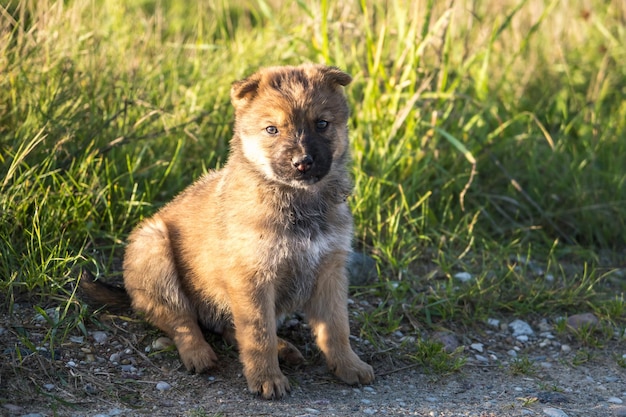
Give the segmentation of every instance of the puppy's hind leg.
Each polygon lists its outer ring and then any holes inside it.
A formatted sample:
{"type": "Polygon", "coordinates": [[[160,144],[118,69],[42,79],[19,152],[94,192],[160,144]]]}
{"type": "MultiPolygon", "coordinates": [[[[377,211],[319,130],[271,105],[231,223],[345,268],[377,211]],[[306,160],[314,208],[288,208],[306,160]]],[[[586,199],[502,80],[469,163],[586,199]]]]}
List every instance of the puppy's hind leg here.
{"type": "Polygon", "coordinates": [[[146,221],[131,234],[124,258],[124,284],[132,300],[133,309],[144,313],[149,322],[162,330],[171,337],[176,345],[183,363],[189,371],[202,372],[216,365],[217,357],[205,339],[199,326],[196,310],[183,291],[176,266],[168,229],[166,224],[158,215],[146,221]]]}

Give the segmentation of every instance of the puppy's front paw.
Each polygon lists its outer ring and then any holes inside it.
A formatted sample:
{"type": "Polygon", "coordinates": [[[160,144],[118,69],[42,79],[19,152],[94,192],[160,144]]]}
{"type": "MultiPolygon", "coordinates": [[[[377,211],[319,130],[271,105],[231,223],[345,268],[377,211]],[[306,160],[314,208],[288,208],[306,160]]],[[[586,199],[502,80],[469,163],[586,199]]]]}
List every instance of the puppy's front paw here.
{"type": "Polygon", "coordinates": [[[277,374],[263,374],[256,377],[252,377],[248,378],[248,388],[253,394],[257,394],[268,400],[273,399],[279,399],[285,396],[291,389],[288,379],[279,371],[277,374]]]}
{"type": "Polygon", "coordinates": [[[217,362],[217,356],[212,349],[209,344],[203,341],[203,343],[182,346],[178,348],[180,357],[187,370],[191,372],[200,373],[204,372],[216,366],[217,362]]]}
{"type": "Polygon", "coordinates": [[[337,377],[346,383],[351,385],[366,384],[364,385],[371,384],[375,379],[373,368],[368,364],[364,362],[355,354],[352,352],[346,357],[333,361],[329,361],[329,366],[337,377]]]}

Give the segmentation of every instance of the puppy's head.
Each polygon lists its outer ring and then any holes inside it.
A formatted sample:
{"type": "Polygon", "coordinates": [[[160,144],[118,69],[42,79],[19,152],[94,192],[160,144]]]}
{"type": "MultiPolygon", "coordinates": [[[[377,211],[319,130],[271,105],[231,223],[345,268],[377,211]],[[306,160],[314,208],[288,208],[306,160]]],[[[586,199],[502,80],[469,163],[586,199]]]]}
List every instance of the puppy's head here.
{"type": "Polygon", "coordinates": [[[275,67],[265,68],[245,79],[234,83],[231,89],[231,99],[235,109],[235,138],[240,141],[232,146],[240,146],[242,154],[249,164],[264,175],[267,179],[294,187],[305,188],[321,181],[336,165],[345,163],[348,145],[347,124],[349,111],[342,87],[350,83],[352,77],[336,68],[320,65],[307,64],[296,67],[275,67]]]}

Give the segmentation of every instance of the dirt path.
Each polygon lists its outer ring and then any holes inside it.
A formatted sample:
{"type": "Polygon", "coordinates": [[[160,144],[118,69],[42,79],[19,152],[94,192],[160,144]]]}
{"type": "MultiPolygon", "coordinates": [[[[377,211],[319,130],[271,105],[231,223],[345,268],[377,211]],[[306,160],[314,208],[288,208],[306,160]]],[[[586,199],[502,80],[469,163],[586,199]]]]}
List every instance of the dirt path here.
{"type": "Polygon", "coordinates": [[[480,334],[462,336],[468,343],[463,354],[467,361],[460,371],[445,375],[428,375],[424,367],[402,359],[411,348],[410,342],[400,351],[390,338],[388,348],[377,349],[355,340],[356,350],[375,367],[378,376],[374,384],[367,387],[349,387],[339,382],[329,374],[307,335],[306,326],[297,320],[290,323],[289,336],[306,356],[308,363],[299,369],[283,368],[292,383],[293,391],[289,397],[280,401],[264,401],[249,394],[235,353],[214,339],[223,365],[208,375],[190,375],[183,370],[175,352],[152,353],[149,347],[161,335],[137,320],[101,317],[105,329],[89,328],[89,336],[72,335],[65,344],[54,349],[54,360],[48,347],[33,354],[23,342],[27,333],[31,342],[44,337],[47,325],[24,307],[11,316],[0,316],[0,414],[10,416],[296,416],[410,416],[626,416],[626,405],[619,403],[626,398],[626,370],[619,359],[626,353],[624,343],[611,342],[599,350],[567,345],[567,349],[561,348],[567,340],[545,344],[540,337],[518,348],[520,361],[515,362],[507,348],[511,338],[503,331],[490,331],[487,326],[480,334]]]}

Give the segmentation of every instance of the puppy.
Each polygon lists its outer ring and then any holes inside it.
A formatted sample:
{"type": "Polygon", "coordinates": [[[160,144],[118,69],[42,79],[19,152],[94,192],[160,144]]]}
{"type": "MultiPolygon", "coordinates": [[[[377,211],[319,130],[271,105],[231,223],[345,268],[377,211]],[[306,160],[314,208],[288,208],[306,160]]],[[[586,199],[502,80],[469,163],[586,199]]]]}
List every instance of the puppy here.
{"type": "Polygon", "coordinates": [[[174,341],[185,367],[190,371],[201,372],[217,365],[217,356],[203,336],[199,323],[237,344],[249,390],[267,399],[283,397],[290,389],[290,384],[279,368],[279,357],[293,363],[301,362],[302,356],[294,346],[276,336],[277,318],[296,310],[303,311],[330,369],[347,384],[369,384],[375,379],[372,367],[360,360],[349,344],[346,261],[351,249],[352,219],[346,199],[352,189],[347,169],[349,158],[347,125],[349,110],[342,88],[351,82],[351,77],[337,68],[318,65],[267,68],[231,85],[231,100],[235,110],[235,123],[228,161],[222,169],[206,174],[150,218],[142,222],[130,235],[124,259],[124,285],[134,309],[144,313],[148,321],[168,334],[174,341]]]}

